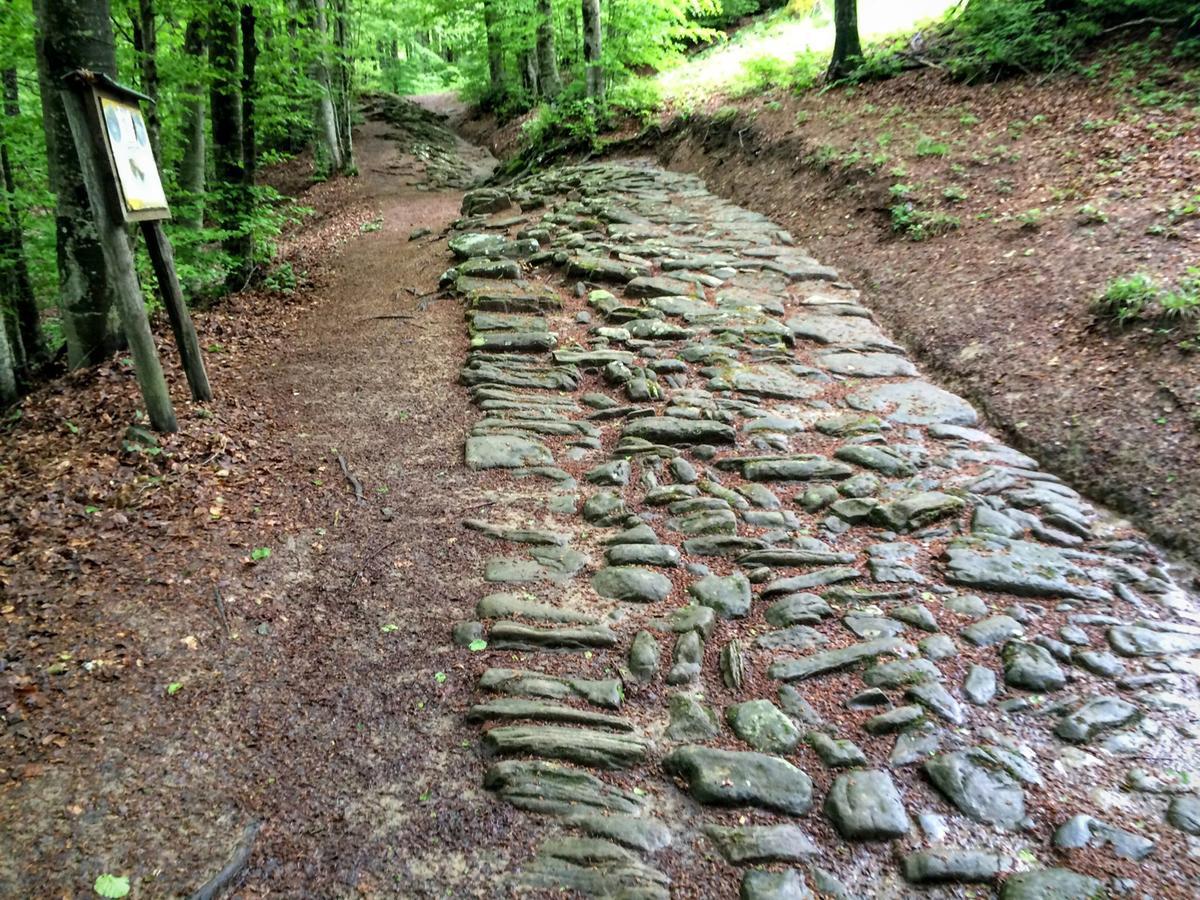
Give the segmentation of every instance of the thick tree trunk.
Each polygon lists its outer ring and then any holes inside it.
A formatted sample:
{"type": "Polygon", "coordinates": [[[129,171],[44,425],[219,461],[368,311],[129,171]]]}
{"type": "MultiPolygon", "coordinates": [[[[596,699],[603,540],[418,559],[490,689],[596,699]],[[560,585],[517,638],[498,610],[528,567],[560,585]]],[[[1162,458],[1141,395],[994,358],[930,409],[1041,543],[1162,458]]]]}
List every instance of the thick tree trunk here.
{"type": "Polygon", "coordinates": [[[498,98],[502,95],[504,75],[503,66],[503,48],[498,31],[499,23],[499,17],[495,4],[495,0],[483,0],[483,13],[490,84],[491,92],[494,98],[498,98]]]}
{"type": "Polygon", "coordinates": [[[857,0],[835,0],[834,16],[835,32],[835,43],[829,67],[826,76],[827,80],[834,81],[841,79],[851,72],[862,58],[862,52],[857,20],[857,0]]]}
{"type": "MultiPolygon", "coordinates": [[[[199,81],[191,81],[184,89],[184,111],[181,131],[184,142],[184,148],[180,174],[180,186],[186,195],[183,215],[177,217],[180,222],[194,228],[201,228],[203,221],[206,159],[205,114],[204,91],[199,81]]],[[[204,26],[200,19],[191,19],[186,27],[183,48],[198,72],[203,69],[205,49],[204,26]]]]}
{"type": "MultiPolygon", "coordinates": [[[[16,184],[4,126],[0,122],[0,169],[5,197],[0,213],[3,218],[0,244],[7,255],[0,263],[4,276],[0,283],[12,300],[19,340],[14,346],[18,351],[14,355],[18,368],[24,369],[41,362],[45,354],[41,332],[40,317],[27,265],[20,212],[16,199],[16,184]]],[[[6,69],[3,73],[3,112],[6,120],[15,121],[19,114],[17,73],[15,69],[6,69]]]]}
{"type": "Polygon", "coordinates": [[[539,83],[542,95],[552,101],[561,91],[562,86],[559,72],[556,52],[552,0],[538,0],[538,18],[536,42],[536,50],[538,65],[539,83]]]}
{"type": "Polygon", "coordinates": [[[241,77],[239,62],[239,9],[234,0],[216,0],[211,13],[209,32],[209,55],[212,74],[210,93],[214,165],[217,187],[212,205],[216,224],[230,234],[223,240],[223,248],[233,261],[227,279],[227,287],[237,289],[246,281],[251,265],[251,237],[244,220],[248,212],[245,185],[242,114],[239,88],[241,77]]]}
{"type": "Polygon", "coordinates": [[[317,33],[318,52],[315,56],[310,76],[318,84],[318,96],[315,113],[318,164],[330,172],[342,171],[343,163],[328,60],[329,33],[326,0],[311,0],[313,13],[313,25],[317,33]]]}
{"type": "Polygon", "coordinates": [[[161,133],[160,118],[157,104],[159,99],[159,82],[157,64],[157,20],[154,0],[140,0],[137,19],[138,31],[141,36],[141,77],[142,91],[154,101],[143,110],[148,134],[156,161],[162,166],[160,137],[161,133]]]}
{"type": "Polygon", "coordinates": [[[540,97],[539,71],[535,52],[531,49],[520,54],[520,63],[523,85],[530,97],[535,98],[540,97]]]}
{"type": "Polygon", "coordinates": [[[600,0],[582,0],[583,40],[587,96],[600,105],[604,103],[605,82],[603,69],[601,64],[602,46],[602,25],[600,0]]]}
{"type": "Polygon", "coordinates": [[[51,188],[56,195],[56,236],[60,307],[68,349],[68,361],[72,368],[93,364],[115,350],[119,344],[114,312],[114,299],[71,132],[59,93],[62,74],[80,67],[116,78],[116,63],[108,0],[35,0],[39,81],[51,188]]]}
{"type": "Polygon", "coordinates": [[[255,182],[257,152],[255,122],[255,114],[257,94],[256,67],[259,53],[256,32],[256,18],[252,4],[245,3],[241,7],[240,16],[242,48],[242,72],[241,85],[243,182],[249,190],[255,182]]]}

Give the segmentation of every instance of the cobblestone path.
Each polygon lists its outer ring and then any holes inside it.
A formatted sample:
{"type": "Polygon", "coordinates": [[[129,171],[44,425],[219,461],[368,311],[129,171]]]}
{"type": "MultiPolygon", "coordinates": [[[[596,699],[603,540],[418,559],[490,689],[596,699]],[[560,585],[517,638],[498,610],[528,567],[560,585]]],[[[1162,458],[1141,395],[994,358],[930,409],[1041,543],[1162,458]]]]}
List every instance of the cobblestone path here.
{"type": "Polygon", "coordinates": [[[473,620],[458,623],[453,636],[479,685],[469,719],[478,723],[487,795],[528,813],[523,826],[542,836],[539,852],[496,888],[623,898],[1000,896],[1005,898],[1194,897],[1200,894],[1196,681],[1200,635],[1194,604],[1145,540],[985,431],[969,403],[925,380],[834,271],[811,259],[774,223],[711,196],[698,179],[649,167],[605,164],[552,170],[506,189],[469,192],[449,246],[457,258],[443,279],[463,301],[472,346],[460,375],[480,413],[464,447],[480,493],[466,526],[494,540],[473,620]]]}

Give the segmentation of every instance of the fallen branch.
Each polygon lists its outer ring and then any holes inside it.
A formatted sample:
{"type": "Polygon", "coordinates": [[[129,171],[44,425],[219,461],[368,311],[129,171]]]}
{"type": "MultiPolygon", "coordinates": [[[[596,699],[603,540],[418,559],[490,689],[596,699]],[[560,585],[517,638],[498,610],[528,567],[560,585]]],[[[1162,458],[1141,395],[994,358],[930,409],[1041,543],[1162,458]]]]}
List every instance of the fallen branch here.
{"type": "Polygon", "coordinates": [[[1103,30],[1100,34],[1106,34],[1123,29],[1146,24],[1159,24],[1164,25],[1179,24],[1183,22],[1183,17],[1170,18],[1158,17],[1144,17],[1113,26],[1103,30]]]}
{"type": "Polygon", "coordinates": [[[243,832],[242,837],[232,856],[223,868],[211,879],[190,896],[190,900],[214,900],[228,889],[241,873],[249,860],[255,839],[261,827],[261,822],[255,821],[247,825],[243,832]]]}
{"type": "Polygon", "coordinates": [[[351,472],[344,457],[339,453],[336,457],[343,474],[352,487],[357,501],[361,503],[365,499],[362,485],[358,478],[351,472]]]}
{"type": "Polygon", "coordinates": [[[369,320],[413,319],[415,316],[411,314],[385,314],[383,315],[376,315],[367,318],[369,320]]]}

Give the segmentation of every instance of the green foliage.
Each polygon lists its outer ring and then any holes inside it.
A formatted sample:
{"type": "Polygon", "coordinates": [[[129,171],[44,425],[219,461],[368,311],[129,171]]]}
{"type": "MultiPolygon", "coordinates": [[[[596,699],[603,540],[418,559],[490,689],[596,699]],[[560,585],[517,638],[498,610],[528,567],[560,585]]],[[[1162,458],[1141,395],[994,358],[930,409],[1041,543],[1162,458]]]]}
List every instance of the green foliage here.
{"type": "Polygon", "coordinates": [[[956,230],[961,224],[957,217],[936,211],[924,210],[909,201],[892,205],[890,212],[893,231],[902,234],[910,240],[918,242],[956,230]]]}
{"type": "Polygon", "coordinates": [[[106,873],[97,877],[92,888],[98,896],[112,900],[118,900],[129,895],[131,887],[129,878],[124,876],[116,876],[106,873]]]}
{"type": "Polygon", "coordinates": [[[921,135],[918,139],[915,146],[915,152],[918,157],[943,157],[947,155],[949,151],[949,144],[926,135],[921,135]]]}
{"type": "Polygon", "coordinates": [[[1158,288],[1150,276],[1141,272],[1113,279],[1107,285],[1104,291],[1092,301],[1092,312],[1099,317],[1123,325],[1141,315],[1143,311],[1158,296],[1158,288]]]}

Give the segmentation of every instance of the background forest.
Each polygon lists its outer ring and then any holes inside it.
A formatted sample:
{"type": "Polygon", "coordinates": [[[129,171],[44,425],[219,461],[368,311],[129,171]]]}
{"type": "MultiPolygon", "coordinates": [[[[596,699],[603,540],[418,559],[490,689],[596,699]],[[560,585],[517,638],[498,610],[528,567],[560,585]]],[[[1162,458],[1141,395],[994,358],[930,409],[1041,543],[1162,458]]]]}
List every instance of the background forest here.
{"type": "MultiPolygon", "coordinates": [[[[260,278],[286,289],[296,276],[286,266],[272,267],[273,239],[305,210],[259,181],[262,169],[311,147],[315,179],[355,174],[352,130],[356,97],[375,90],[405,94],[453,90],[502,121],[536,110],[523,127],[530,143],[585,147],[618,121],[648,121],[666,102],[684,106],[717,85],[710,76],[731,66],[751,86],[812,87],[820,82],[882,77],[913,65],[935,65],[966,81],[1011,73],[1065,70],[1085,43],[1131,22],[1164,24],[1177,35],[1176,53],[1195,53],[1198,12],[1187,0],[915,0],[903,3],[866,0],[675,0],[265,0],[33,0],[1,0],[0,53],[4,110],[0,144],[3,184],[0,268],[6,340],[0,342],[0,397],[7,399],[61,369],[92,364],[120,347],[121,340],[70,137],[55,86],[64,71],[81,66],[109,75],[155,99],[147,121],[175,214],[168,228],[189,302],[205,302],[260,278]],[[772,7],[778,11],[746,31],[753,40],[726,40],[735,23],[772,7]],[[867,37],[907,29],[905,38],[861,50],[859,27],[867,37]],[[680,66],[711,44],[708,66],[680,66]],[[914,21],[942,15],[913,38],[914,21]]],[[[145,255],[139,256],[144,284],[153,280],[145,255]]]]}

